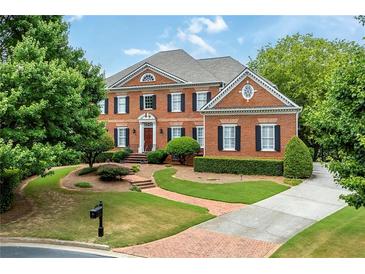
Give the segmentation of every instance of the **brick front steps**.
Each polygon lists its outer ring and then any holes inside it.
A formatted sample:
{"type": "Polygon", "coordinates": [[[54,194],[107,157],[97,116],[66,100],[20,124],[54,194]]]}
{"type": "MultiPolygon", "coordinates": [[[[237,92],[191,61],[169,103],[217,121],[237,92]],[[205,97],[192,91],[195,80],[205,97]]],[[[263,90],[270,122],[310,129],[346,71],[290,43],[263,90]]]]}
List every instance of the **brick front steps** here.
{"type": "Polygon", "coordinates": [[[123,162],[126,163],[135,163],[140,164],[147,163],[147,158],[146,154],[136,153],[132,153],[127,157],[125,158],[123,162]]]}
{"type": "Polygon", "coordinates": [[[133,185],[138,187],[141,189],[151,188],[155,187],[155,184],[151,181],[153,180],[149,179],[135,175],[128,175],[123,178],[133,185]]]}

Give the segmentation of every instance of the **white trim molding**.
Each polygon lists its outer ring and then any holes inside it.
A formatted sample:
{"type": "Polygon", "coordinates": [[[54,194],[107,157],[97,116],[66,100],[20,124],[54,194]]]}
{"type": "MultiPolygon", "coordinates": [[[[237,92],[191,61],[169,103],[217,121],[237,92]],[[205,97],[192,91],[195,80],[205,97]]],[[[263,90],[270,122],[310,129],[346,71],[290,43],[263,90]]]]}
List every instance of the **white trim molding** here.
{"type": "Polygon", "coordinates": [[[139,67],[128,74],[121,79],[117,81],[108,87],[112,88],[122,84],[126,82],[138,74],[148,69],[153,71],[156,73],[162,74],[164,76],[172,80],[179,82],[186,83],[187,81],[169,73],[163,70],[148,63],[145,63],[139,67]]]}
{"type": "Polygon", "coordinates": [[[229,108],[215,109],[211,109],[201,110],[200,112],[204,115],[234,115],[247,114],[247,115],[251,114],[255,115],[256,114],[280,114],[297,113],[301,111],[301,107],[260,107],[258,108],[229,108]]]}
{"type": "Polygon", "coordinates": [[[217,104],[239,84],[246,78],[249,77],[279,100],[283,102],[286,106],[299,108],[299,106],[292,101],[277,90],[275,86],[262,77],[253,72],[249,68],[245,68],[242,72],[222,89],[209,103],[205,105],[201,111],[203,111],[214,108],[217,104]]]}
{"type": "Polygon", "coordinates": [[[156,149],[156,131],[157,129],[156,124],[156,120],[155,116],[149,113],[144,113],[138,117],[139,125],[139,142],[138,153],[143,153],[145,148],[144,147],[144,129],[146,124],[148,123],[152,123],[153,134],[153,138],[152,143],[153,141],[152,150],[153,151],[157,150],[156,149]]]}

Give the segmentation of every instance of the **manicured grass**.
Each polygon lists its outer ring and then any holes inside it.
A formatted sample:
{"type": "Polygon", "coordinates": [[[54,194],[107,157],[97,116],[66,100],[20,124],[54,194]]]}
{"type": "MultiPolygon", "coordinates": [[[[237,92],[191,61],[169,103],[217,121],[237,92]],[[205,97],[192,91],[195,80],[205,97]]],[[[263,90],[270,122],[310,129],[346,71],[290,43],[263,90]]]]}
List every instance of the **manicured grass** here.
{"type": "Polygon", "coordinates": [[[172,168],[168,168],[154,172],[154,177],[157,184],[162,188],[171,191],[191,196],[213,200],[235,203],[251,204],[269,197],[288,189],[289,187],[269,181],[253,181],[219,184],[201,183],[183,180],[172,177],[176,172],[176,170],[172,168]]]}
{"type": "Polygon", "coordinates": [[[175,234],[191,226],[212,218],[207,209],[169,200],[144,193],[134,192],[88,192],[68,191],[59,187],[59,180],[75,168],[71,167],[55,170],[55,174],[42,178],[38,178],[31,182],[25,189],[25,195],[34,202],[34,214],[27,218],[18,220],[17,222],[1,225],[0,236],[18,236],[50,238],[107,244],[113,247],[119,247],[144,243],[155,240],[175,234]],[[89,218],[89,211],[101,200],[105,203],[104,216],[105,236],[99,240],[97,236],[98,221],[89,218]]]}
{"type": "Polygon", "coordinates": [[[76,187],[83,188],[92,188],[92,185],[88,182],[78,182],[74,184],[76,187]]]}
{"type": "Polygon", "coordinates": [[[301,179],[288,178],[284,178],[284,183],[289,185],[294,186],[298,185],[304,181],[301,179]]]}
{"type": "Polygon", "coordinates": [[[351,258],[354,257],[365,258],[365,207],[357,210],[351,207],[346,207],[315,224],[306,229],[292,238],[275,252],[271,257],[322,257],[334,258],[343,257],[351,258]]]}

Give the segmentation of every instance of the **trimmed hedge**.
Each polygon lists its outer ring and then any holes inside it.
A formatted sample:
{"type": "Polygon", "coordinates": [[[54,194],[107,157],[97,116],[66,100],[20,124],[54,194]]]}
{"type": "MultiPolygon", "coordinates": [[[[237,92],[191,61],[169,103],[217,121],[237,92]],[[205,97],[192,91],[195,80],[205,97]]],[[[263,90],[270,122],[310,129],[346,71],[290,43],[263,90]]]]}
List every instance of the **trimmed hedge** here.
{"type": "Polygon", "coordinates": [[[160,149],[158,150],[149,152],[147,155],[147,159],[148,163],[155,164],[162,164],[164,162],[168,155],[166,151],[162,149],[160,149]]]}
{"type": "Polygon", "coordinates": [[[99,175],[101,180],[104,181],[109,181],[120,180],[122,176],[128,175],[129,174],[129,170],[128,168],[110,165],[105,165],[100,167],[99,167],[97,171],[97,175],[99,175]]]}
{"type": "Polygon", "coordinates": [[[20,183],[21,177],[21,173],[19,169],[7,169],[6,171],[5,169],[0,179],[0,213],[2,213],[8,210],[11,206],[12,202],[14,198],[14,190],[18,185],[20,183]]]}
{"type": "Polygon", "coordinates": [[[112,159],[113,162],[121,163],[124,159],[130,155],[130,152],[127,150],[123,150],[125,149],[118,151],[113,154],[112,159]]]}
{"type": "Polygon", "coordinates": [[[311,176],[313,169],[313,162],[312,157],[310,151],[303,141],[299,137],[295,136],[288,142],[285,150],[284,159],[284,176],[290,178],[307,178],[311,176]]]}
{"type": "Polygon", "coordinates": [[[246,158],[248,159],[240,158],[207,157],[194,157],[194,171],[199,172],[227,173],[235,174],[254,175],[283,176],[283,160],[267,159],[258,159],[246,158]]]}

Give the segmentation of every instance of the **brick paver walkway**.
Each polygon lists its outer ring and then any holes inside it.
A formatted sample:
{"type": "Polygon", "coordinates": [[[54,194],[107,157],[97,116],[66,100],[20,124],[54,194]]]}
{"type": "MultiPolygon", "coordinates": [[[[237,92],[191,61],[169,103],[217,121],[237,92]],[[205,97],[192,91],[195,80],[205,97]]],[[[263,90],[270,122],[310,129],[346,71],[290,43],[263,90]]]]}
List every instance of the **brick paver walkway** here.
{"type": "Polygon", "coordinates": [[[142,257],[173,258],[240,258],[242,257],[247,258],[266,257],[271,255],[273,251],[277,249],[278,245],[273,243],[257,240],[241,237],[227,235],[199,228],[191,228],[176,235],[149,243],[135,246],[115,249],[113,251],[129,254],[142,257]]]}
{"type": "Polygon", "coordinates": [[[211,214],[217,216],[237,210],[242,208],[246,205],[240,204],[221,202],[198,198],[180,194],[162,189],[158,187],[154,188],[144,189],[143,192],[144,192],[165,198],[177,201],[195,205],[203,207],[208,209],[211,214]]]}

